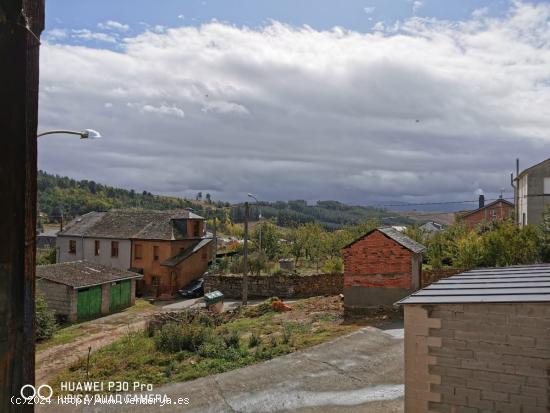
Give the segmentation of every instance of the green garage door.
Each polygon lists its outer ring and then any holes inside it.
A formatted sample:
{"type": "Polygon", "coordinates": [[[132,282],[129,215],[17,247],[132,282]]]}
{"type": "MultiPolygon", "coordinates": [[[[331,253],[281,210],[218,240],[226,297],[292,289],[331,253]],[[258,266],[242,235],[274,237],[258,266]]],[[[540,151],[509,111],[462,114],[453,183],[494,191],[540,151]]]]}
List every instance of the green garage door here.
{"type": "Polygon", "coordinates": [[[114,283],[111,283],[110,290],[110,312],[116,311],[125,308],[129,306],[131,301],[131,280],[125,280],[114,283]]]}
{"type": "Polygon", "coordinates": [[[101,286],[95,286],[90,288],[82,289],[78,290],[77,311],[77,316],[78,320],[86,319],[96,317],[101,315],[101,311],[102,295],[101,286]]]}

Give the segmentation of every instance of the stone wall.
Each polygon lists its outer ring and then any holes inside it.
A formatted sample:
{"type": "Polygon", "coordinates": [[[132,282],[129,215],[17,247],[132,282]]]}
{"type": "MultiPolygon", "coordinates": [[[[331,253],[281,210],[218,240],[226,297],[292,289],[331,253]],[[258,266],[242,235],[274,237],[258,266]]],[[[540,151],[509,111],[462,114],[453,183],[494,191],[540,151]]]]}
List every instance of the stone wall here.
{"type": "Polygon", "coordinates": [[[423,270],[421,277],[421,288],[426,287],[431,284],[442,279],[458,274],[465,271],[463,269],[449,268],[443,268],[445,269],[433,270],[423,270]]]}
{"type": "Polygon", "coordinates": [[[469,412],[473,413],[490,412],[529,412],[534,413],[550,411],[550,340],[548,332],[550,327],[550,303],[522,303],[490,304],[475,304],[405,305],[406,386],[405,407],[406,412],[469,412]],[[420,365],[414,360],[417,356],[421,361],[420,365]]]}
{"type": "MultiPolygon", "coordinates": [[[[248,276],[248,293],[249,297],[270,297],[275,296],[283,298],[307,297],[325,295],[336,295],[342,293],[343,289],[343,274],[315,274],[313,275],[282,275],[260,276],[248,276]]],[[[205,292],[220,290],[227,298],[241,298],[242,286],[242,275],[210,275],[205,278],[205,292]]]]}

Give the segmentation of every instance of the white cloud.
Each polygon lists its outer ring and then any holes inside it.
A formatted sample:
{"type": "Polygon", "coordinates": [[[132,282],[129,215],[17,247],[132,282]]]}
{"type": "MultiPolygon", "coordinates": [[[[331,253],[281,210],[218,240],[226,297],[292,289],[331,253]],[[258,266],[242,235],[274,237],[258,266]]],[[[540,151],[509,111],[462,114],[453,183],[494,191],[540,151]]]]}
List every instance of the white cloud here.
{"type": "Polygon", "coordinates": [[[55,41],[60,40],[66,39],[68,36],[67,30],[63,29],[55,28],[54,29],[48,30],[45,32],[45,36],[47,40],[55,41]]]}
{"type": "Polygon", "coordinates": [[[124,24],[116,21],[110,20],[106,20],[108,21],[102,22],[97,24],[97,27],[103,30],[113,30],[123,32],[127,32],[130,28],[129,24],[124,24]]]}
{"type": "Polygon", "coordinates": [[[182,14],[180,14],[176,17],[179,19],[185,19],[185,16],[182,14]]]}
{"type": "Polygon", "coordinates": [[[375,11],[375,7],[364,7],[364,9],[363,9],[366,14],[371,14],[375,11]]]}
{"type": "Polygon", "coordinates": [[[116,43],[117,41],[116,37],[112,35],[100,32],[93,32],[88,29],[73,29],[72,32],[72,37],[74,38],[91,41],[91,40],[109,43],[116,43]]]}
{"type": "Polygon", "coordinates": [[[246,198],[246,192],[257,192],[262,199],[339,199],[351,202],[370,202],[382,199],[416,201],[475,199],[474,191],[482,187],[489,197],[509,185],[509,174],[518,155],[524,166],[547,157],[550,137],[550,4],[515,4],[504,18],[478,16],[457,23],[414,17],[387,30],[366,34],[340,29],[328,31],[290,27],[276,22],[257,30],[216,23],[146,32],[126,39],[120,52],[77,46],[44,44],[41,54],[40,128],[95,128],[106,138],[83,147],[80,141],[65,140],[61,157],[58,140],[40,142],[40,167],[49,171],[144,190],[184,195],[206,190],[218,199],[235,200],[246,198]]]}

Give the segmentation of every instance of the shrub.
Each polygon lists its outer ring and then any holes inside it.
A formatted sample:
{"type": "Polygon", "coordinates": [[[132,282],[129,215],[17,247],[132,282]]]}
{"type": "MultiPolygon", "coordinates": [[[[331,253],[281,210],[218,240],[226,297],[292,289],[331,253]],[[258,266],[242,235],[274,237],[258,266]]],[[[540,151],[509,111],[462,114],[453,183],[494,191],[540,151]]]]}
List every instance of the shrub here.
{"type": "Polygon", "coordinates": [[[155,334],[154,339],[157,350],[164,352],[169,352],[174,353],[182,351],[187,351],[196,352],[199,347],[211,336],[211,332],[210,328],[202,326],[198,324],[189,324],[167,323],[155,334]]]}
{"type": "Polygon", "coordinates": [[[36,340],[43,340],[51,338],[57,329],[58,328],[57,324],[55,320],[55,316],[54,311],[49,309],[45,300],[44,295],[37,293],[35,303],[36,331],[36,340]]]}
{"type": "Polygon", "coordinates": [[[342,258],[338,256],[334,256],[327,259],[324,264],[323,269],[322,267],[323,272],[331,274],[340,274],[344,272],[344,265],[343,260],[342,258]]]}
{"type": "Polygon", "coordinates": [[[257,347],[259,345],[261,341],[259,337],[259,336],[254,333],[253,332],[249,339],[249,348],[257,347]]]}
{"type": "Polygon", "coordinates": [[[228,347],[235,348],[239,348],[240,342],[240,337],[237,331],[233,331],[228,334],[224,336],[224,341],[226,346],[228,347]]]}
{"type": "Polygon", "coordinates": [[[48,250],[38,254],[36,260],[36,265],[40,266],[43,265],[55,264],[57,259],[56,254],[56,248],[52,248],[48,250]]]}

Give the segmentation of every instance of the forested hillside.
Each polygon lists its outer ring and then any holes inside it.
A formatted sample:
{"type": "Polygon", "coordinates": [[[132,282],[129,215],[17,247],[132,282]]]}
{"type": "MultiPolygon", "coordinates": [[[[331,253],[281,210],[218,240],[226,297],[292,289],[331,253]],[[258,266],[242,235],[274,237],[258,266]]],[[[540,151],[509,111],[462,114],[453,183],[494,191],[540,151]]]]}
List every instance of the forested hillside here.
{"type": "Polygon", "coordinates": [[[50,217],[58,217],[62,214],[67,217],[74,217],[92,211],[104,211],[114,208],[175,209],[196,207],[192,201],[180,198],[154,195],[146,191],[139,193],[133,190],[122,189],[104,185],[91,181],[85,180],[79,181],[66,177],[49,174],[43,171],[39,171],[37,184],[38,190],[38,201],[39,211],[46,214],[50,217]]]}
{"type": "MultiPolygon", "coordinates": [[[[235,222],[242,222],[244,218],[244,203],[232,205],[226,202],[212,201],[208,193],[205,201],[192,200],[166,196],[155,195],[147,191],[139,192],[132,190],[117,188],[86,180],[76,180],[39,171],[38,176],[38,199],[39,211],[46,214],[51,219],[56,219],[63,214],[68,219],[92,211],[104,211],[115,208],[174,209],[191,208],[200,215],[210,218],[215,214],[224,223],[229,218],[235,222]]],[[[294,227],[304,223],[317,222],[330,230],[346,225],[378,219],[382,224],[406,224],[413,221],[393,212],[369,207],[347,205],[337,201],[319,201],[313,206],[302,200],[295,200],[286,202],[280,201],[251,204],[251,220],[258,220],[260,206],[263,217],[282,227],[294,227]]],[[[201,193],[196,199],[202,199],[201,193]]]]}

